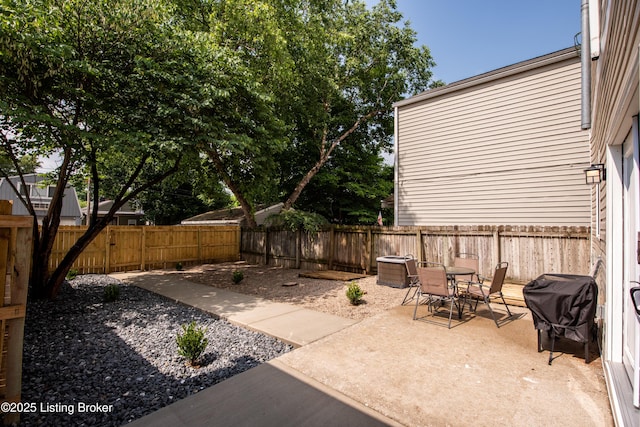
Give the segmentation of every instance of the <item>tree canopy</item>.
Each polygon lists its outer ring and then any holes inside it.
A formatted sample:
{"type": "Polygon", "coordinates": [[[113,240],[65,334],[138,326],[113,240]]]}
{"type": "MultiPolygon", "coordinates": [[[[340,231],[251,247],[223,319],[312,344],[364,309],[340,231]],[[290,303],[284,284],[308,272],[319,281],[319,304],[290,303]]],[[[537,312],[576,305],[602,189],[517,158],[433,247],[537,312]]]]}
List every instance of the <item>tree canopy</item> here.
{"type": "MultiPolygon", "coordinates": [[[[371,206],[390,191],[389,168],[383,167],[381,154],[390,148],[393,129],[392,102],[429,87],[433,62],[427,47],[415,47],[416,35],[397,10],[394,0],[384,0],[369,9],[363,1],[317,0],[0,0],[0,163],[0,175],[22,175],[33,170],[34,159],[57,153],[62,161],[55,173],[56,189],[40,228],[34,226],[34,252],[31,281],[34,293],[54,297],[75,259],[109,222],[115,212],[129,200],[139,200],[153,207],[158,193],[209,187],[200,194],[221,195],[220,181],[232,192],[252,225],[254,205],[284,200],[286,209],[297,203],[343,222],[371,221],[371,206]],[[88,179],[93,203],[87,229],[52,274],[47,266],[59,224],[64,187],[88,179]],[[107,217],[97,217],[97,202],[105,196],[115,201],[107,217]],[[209,170],[209,179],[194,180],[195,170],[209,170]],[[301,198],[306,186],[312,185],[315,193],[301,198]]],[[[37,215],[28,194],[19,198],[36,221],[37,215]]]]}
{"type": "MultiPolygon", "coordinates": [[[[182,158],[206,140],[232,139],[222,135],[237,134],[233,129],[240,121],[237,99],[263,99],[235,53],[220,45],[207,33],[195,32],[176,24],[175,4],[159,0],[127,0],[107,1],[3,0],[0,4],[0,86],[3,96],[0,100],[0,140],[4,153],[20,173],[18,159],[26,155],[45,155],[61,152],[62,164],[55,173],[58,179],[55,193],[40,228],[34,226],[34,261],[32,265],[31,283],[35,294],[54,296],[73,262],[81,252],[108,223],[115,212],[125,203],[177,171],[182,158]],[[54,239],[59,226],[63,191],[72,175],[86,173],[90,176],[94,203],[88,229],[53,273],[49,274],[48,263],[54,239]],[[98,200],[106,193],[114,199],[113,209],[104,219],[95,216],[98,200]]],[[[21,199],[35,220],[37,216],[28,195],[21,199]]],[[[5,176],[11,171],[2,169],[5,176]]]]}
{"type": "Polygon", "coordinates": [[[369,9],[364,2],[335,0],[265,1],[234,0],[207,4],[206,14],[196,7],[185,19],[207,32],[221,44],[239,54],[255,82],[270,99],[270,103],[257,106],[238,101],[239,111],[252,118],[271,113],[281,121],[270,129],[251,123],[247,129],[238,128],[235,137],[207,145],[205,150],[221,175],[244,209],[246,218],[251,222],[252,207],[256,202],[285,201],[285,210],[294,206],[305,188],[326,164],[340,153],[356,153],[357,148],[338,151],[337,147],[344,144],[368,148],[359,150],[368,157],[365,163],[375,160],[382,169],[381,154],[390,149],[393,130],[393,103],[404,96],[425,90],[431,83],[431,68],[434,64],[428,48],[415,46],[416,34],[407,23],[403,23],[394,1],[384,0],[369,9]]]}

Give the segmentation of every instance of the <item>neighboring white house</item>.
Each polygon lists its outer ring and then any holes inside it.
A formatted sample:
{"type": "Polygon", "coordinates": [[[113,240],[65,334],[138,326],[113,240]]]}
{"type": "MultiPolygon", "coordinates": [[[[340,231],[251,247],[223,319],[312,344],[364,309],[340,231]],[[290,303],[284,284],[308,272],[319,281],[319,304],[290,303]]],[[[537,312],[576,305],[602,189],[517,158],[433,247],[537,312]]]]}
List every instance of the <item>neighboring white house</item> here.
{"type": "MultiPolygon", "coordinates": [[[[32,202],[40,224],[42,217],[47,213],[55,187],[56,186],[43,184],[44,178],[36,173],[23,175],[26,185],[22,184],[18,176],[8,178],[13,182],[20,193],[24,195],[28,194],[32,202]]],[[[68,186],[65,189],[62,202],[61,219],[61,225],[79,225],[82,219],[81,211],[75,188],[68,186]]],[[[26,208],[20,200],[6,178],[0,178],[0,199],[13,201],[13,206],[12,213],[15,215],[30,215],[26,208]]]]}
{"type": "Polygon", "coordinates": [[[580,129],[580,58],[576,49],[572,47],[427,91],[395,104],[395,166],[394,213],[396,226],[429,225],[493,225],[588,226],[590,222],[590,189],[585,184],[584,170],[589,164],[589,148],[588,133],[580,129]]]}
{"type": "Polygon", "coordinates": [[[605,267],[598,278],[602,308],[602,359],[615,422],[619,426],[640,426],[640,324],[630,292],[631,288],[639,286],[640,276],[640,134],[638,122],[640,111],[639,87],[640,83],[640,3],[636,0],[615,1],[591,0],[588,4],[588,28],[583,28],[583,36],[588,29],[590,37],[583,37],[584,51],[590,54],[583,62],[586,77],[591,79],[589,105],[585,105],[586,119],[585,127],[590,127],[591,163],[604,167],[601,183],[592,185],[591,257],[593,265],[602,259],[605,267]]]}

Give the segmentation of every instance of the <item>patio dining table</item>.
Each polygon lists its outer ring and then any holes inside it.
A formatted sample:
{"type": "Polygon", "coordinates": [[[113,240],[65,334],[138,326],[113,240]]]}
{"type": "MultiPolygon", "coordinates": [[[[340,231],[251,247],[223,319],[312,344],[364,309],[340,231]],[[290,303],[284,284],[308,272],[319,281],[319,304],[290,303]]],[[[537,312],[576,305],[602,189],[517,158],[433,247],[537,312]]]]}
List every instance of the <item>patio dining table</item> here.
{"type": "MultiPolygon", "coordinates": [[[[451,284],[454,289],[455,295],[459,297],[460,296],[458,287],[458,283],[455,276],[470,276],[475,274],[476,272],[474,269],[466,267],[452,266],[448,266],[445,268],[447,277],[451,284]]],[[[466,298],[463,304],[458,301],[459,307],[459,318],[461,318],[464,305],[466,304],[466,298]]]]}
{"type": "Polygon", "coordinates": [[[452,285],[456,285],[456,276],[471,276],[477,273],[474,269],[465,267],[447,266],[446,269],[446,273],[449,280],[451,281],[452,285]]]}

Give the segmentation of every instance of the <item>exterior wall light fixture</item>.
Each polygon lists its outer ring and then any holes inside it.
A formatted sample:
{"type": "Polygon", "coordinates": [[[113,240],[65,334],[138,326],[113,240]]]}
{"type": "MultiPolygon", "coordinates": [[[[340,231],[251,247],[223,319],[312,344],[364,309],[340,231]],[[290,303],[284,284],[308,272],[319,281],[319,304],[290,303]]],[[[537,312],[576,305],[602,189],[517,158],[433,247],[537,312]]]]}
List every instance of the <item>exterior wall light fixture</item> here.
{"type": "Polygon", "coordinates": [[[588,168],[584,170],[586,182],[589,185],[596,185],[595,209],[595,234],[597,238],[600,238],[600,185],[598,185],[606,180],[606,169],[604,164],[591,164],[588,168]]]}
{"type": "Polygon", "coordinates": [[[590,185],[597,184],[606,181],[606,170],[604,164],[591,164],[590,167],[584,170],[585,175],[586,183],[590,185]]]}

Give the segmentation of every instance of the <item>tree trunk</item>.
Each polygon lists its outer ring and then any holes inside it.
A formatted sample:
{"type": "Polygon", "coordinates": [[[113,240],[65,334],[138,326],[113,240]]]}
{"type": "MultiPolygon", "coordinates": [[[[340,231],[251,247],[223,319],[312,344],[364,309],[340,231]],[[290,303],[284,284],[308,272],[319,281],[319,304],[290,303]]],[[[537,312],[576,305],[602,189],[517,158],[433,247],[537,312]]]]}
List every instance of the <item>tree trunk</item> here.
{"type": "Polygon", "coordinates": [[[251,205],[235,183],[227,173],[221,158],[216,150],[212,148],[206,148],[205,150],[207,154],[212,161],[216,169],[223,179],[226,185],[236,198],[240,205],[248,227],[252,228],[256,228],[257,226],[251,205]]]}
{"type": "Polygon", "coordinates": [[[320,158],[298,183],[293,191],[284,203],[283,210],[291,209],[299,197],[305,187],[324,165],[328,160],[334,149],[352,133],[363,123],[380,112],[380,110],[374,110],[356,120],[352,127],[347,130],[341,135],[329,144],[327,138],[328,130],[325,128],[323,132],[320,151],[320,158]]]}
{"type": "Polygon", "coordinates": [[[311,180],[319,171],[326,162],[328,160],[328,156],[327,156],[320,159],[307,173],[299,182],[284,204],[283,210],[290,210],[306,186],[311,180]]]}
{"type": "Polygon", "coordinates": [[[80,256],[83,251],[100,233],[106,226],[109,222],[102,219],[89,228],[76,242],[68,251],[63,259],[48,279],[45,286],[46,296],[50,299],[55,299],[59,291],[61,286],[64,282],[68,273],[76,259],[80,256]]]}
{"type": "MultiPolygon", "coordinates": [[[[48,275],[48,265],[54,240],[57,234],[60,212],[58,212],[57,221],[52,221],[56,227],[47,228],[43,227],[42,237],[37,253],[34,251],[34,260],[38,259],[39,270],[34,277],[41,281],[32,280],[32,284],[40,287],[38,295],[52,299],[56,297],[59,290],[73,264],[83,251],[108,224],[113,218],[116,212],[128,201],[137,196],[140,192],[144,191],[161,182],[169,176],[177,171],[182,157],[178,157],[174,165],[163,173],[132,190],[135,181],[141,172],[148,156],[144,156],[140,161],[138,166],[124,185],[120,193],[115,197],[113,205],[107,214],[103,217],[89,225],[86,231],[68,251],[63,259],[51,275],[48,275]]],[[[99,185],[99,180],[95,180],[94,186],[99,185]]]]}

